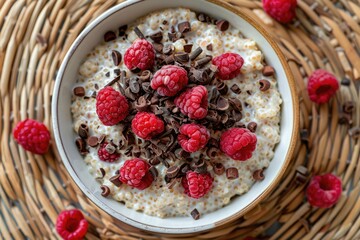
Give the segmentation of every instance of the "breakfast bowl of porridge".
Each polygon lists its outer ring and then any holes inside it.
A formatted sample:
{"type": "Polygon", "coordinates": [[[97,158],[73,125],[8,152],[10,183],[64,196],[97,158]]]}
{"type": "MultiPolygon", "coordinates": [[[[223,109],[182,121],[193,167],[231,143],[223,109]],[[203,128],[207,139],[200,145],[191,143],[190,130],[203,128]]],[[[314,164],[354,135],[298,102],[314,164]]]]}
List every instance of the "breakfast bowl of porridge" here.
{"type": "Polygon", "coordinates": [[[208,230],[234,220],[243,215],[268,195],[276,186],[291,159],[297,137],[299,113],[294,81],[284,56],[263,28],[242,13],[234,10],[218,1],[182,1],[148,0],[144,1],[127,1],[112,8],[100,16],[84,29],[69,50],[59,70],[54,89],[52,104],[52,116],[54,135],[61,159],[73,180],[91,201],[114,218],[134,227],[155,232],[184,234],[208,230]]]}

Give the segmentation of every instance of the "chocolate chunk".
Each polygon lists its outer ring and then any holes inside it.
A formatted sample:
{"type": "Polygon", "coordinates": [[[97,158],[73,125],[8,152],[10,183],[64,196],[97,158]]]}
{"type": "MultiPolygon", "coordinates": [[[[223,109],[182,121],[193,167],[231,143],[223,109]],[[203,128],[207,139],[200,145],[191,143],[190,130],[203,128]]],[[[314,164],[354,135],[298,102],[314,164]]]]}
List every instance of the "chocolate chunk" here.
{"type": "Polygon", "coordinates": [[[214,163],[213,166],[213,170],[216,175],[221,175],[225,172],[225,168],[223,164],[221,163],[214,163]]]}
{"type": "Polygon", "coordinates": [[[341,81],[341,85],[348,86],[350,85],[351,81],[351,80],[347,78],[343,78],[341,81]]]}
{"type": "Polygon", "coordinates": [[[80,125],[78,129],[78,134],[81,138],[86,139],[88,137],[88,133],[89,129],[87,125],[83,123],[81,124],[80,125]]]}
{"type": "Polygon", "coordinates": [[[360,138],[360,127],[354,127],[350,129],[349,128],[349,132],[348,130],[350,136],[355,139],[356,139],[360,138]]]}
{"type": "Polygon", "coordinates": [[[213,80],[215,76],[215,75],[218,71],[218,67],[214,65],[211,65],[209,69],[208,68],[209,72],[209,76],[210,80],[213,80]]]}
{"type": "Polygon", "coordinates": [[[197,58],[202,52],[203,51],[201,47],[197,47],[193,52],[192,51],[189,57],[191,61],[192,60],[193,60],[197,58]]]}
{"type": "Polygon", "coordinates": [[[307,143],[308,143],[309,139],[308,130],[306,129],[301,129],[300,132],[300,138],[302,142],[307,143]]]}
{"type": "Polygon", "coordinates": [[[196,208],[191,211],[191,215],[194,220],[198,220],[200,218],[200,214],[196,208]]]}
{"type": "Polygon", "coordinates": [[[117,174],[113,176],[110,178],[109,177],[109,181],[113,183],[116,187],[120,187],[122,184],[122,183],[119,178],[120,176],[120,175],[118,172],[117,174]]]}
{"type": "Polygon", "coordinates": [[[194,64],[195,68],[199,68],[210,62],[212,59],[212,57],[211,56],[207,56],[198,60],[196,60],[194,64]]]}
{"type": "Polygon", "coordinates": [[[226,84],[222,81],[220,82],[218,82],[216,86],[217,90],[223,95],[226,95],[228,91],[228,87],[227,84],[226,84]]]}
{"type": "Polygon", "coordinates": [[[300,165],[296,168],[296,172],[295,179],[297,183],[301,184],[306,183],[309,175],[308,169],[305,167],[300,165]]]}
{"type": "Polygon", "coordinates": [[[217,112],[213,110],[208,110],[208,113],[206,117],[204,118],[207,120],[211,122],[218,122],[218,121],[220,118],[217,112]]]}
{"type": "Polygon", "coordinates": [[[240,94],[241,92],[241,90],[237,84],[233,84],[230,89],[233,91],[231,92],[234,92],[236,94],[240,94]]]}
{"type": "Polygon", "coordinates": [[[141,75],[139,76],[139,80],[143,82],[149,81],[152,77],[152,73],[148,70],[144,70],[146,71],[143,71],[141,75]]]}
{"type": "Polygon", "coordinates": [[[106,174],[105,170],[103,168],[99,168],[99,169],[101,176],[96,178],[97,179],[103,179],[106,174]]]}
{"type": "Polygon", "coordinates": [[[144,35],[143,34],[137,26],[134,28],[134,31],[139,38],[141,39],[145,39],[144,35]]]}
{"type": "Polygon", "coordinates": [[[208,20],[209,18],[206,14],[202,13],[200,13],[197,15],[197,19],[201,22],[207,22],[207,18],[208,20]]]}
{"type": "Polygon", "coordinates": [[[343,112],[339,114],[339,121],[338,119],[339,124],[345,124],[352,125],[353,122],[351,114],[345,113],[343,112]]]}
{"type": "Polygon", "coordinates": [[[110,193],[110,188],[109,187],[105,185],[101,185],[100,187],[102,191],[101,195],[104,197],[107,197],[110,193]]]}
{"type": "MultiPolygon", "coordinates": [[[[267,91],[270,87],[271,85],[269,81],[264,79],[263,79],[259,81],[260,87],[259,86],[260,91],[267,91]]],[[[249,95],[251,95],[250,93],[249,95]]]]}
{"type": "Polygon", "coordinates": [[[106,72],[105,75],[106,77],[110,77],[110,72],[106,72]]]}
{"type": "Polygon", "coordinates": [[[114,83],[119,81],[120,80],[120,76],[118,76],[116,77],[105,85],[105,87],[113,85],[114,83]]]}
{"type": "Polygon", "coordinates": [[[226,177],[231,180],[238,178],[238,169],[233,167],[226,169],[226,177]]]}
{"type": "Polygon", "coordinates": [[[187,21],[183,22],[178,24],[178,28],[179,32],[184,33],[191,31],[191,26],[189,22],[187,21]]]}
{"type": "Polygon", "coordinates": [[[169,65],[170,64],[174,63],[175,61],[175,59],[173,55],[169,55],[169,56],[165,58],[165,63],[169,65]]]}
{"type": "Polygon", "coordinates": [[[113,70],[115,75],[118,76],[121,74],[121,70],[118,68],[117,68],[113,70]]]}
{"type": "Polygon", "coordinates": [[[242,110],[242,106],[241,101],[237,98],[229,98],[228,100],[230,104],[233,108],[235,110],[239,112],[243,111],[242,110]]]}
{"type": "Polygon", "coordinates": [[[220,96],[217,101],[216,104],[216,109],[220,111],[226,111],[229,107],[229,103],[227,99],[220,96]]]}
{"type": "Polygon", "coordinates": [[[136,98],[136,94],[133,93],[130,88],[126,88],[125,91],[125,96],[131,100],[134,101],[136,98]]]}
{"type": "Polygon", "coordinates": [[[216,23],[217,28],[221,31],[226,31],[229,27],[229,22],[226,20],[218,20],[216,23]]]}
{"type": "Polygon", "coordinates": [[[141,72],[141,69],[136,67],[130,70],[130,71],[136,74],[137,73],[141,72]]]}
{"type": "Polygon", "coordinates": [[[188,62],[189,60],[189,54],[184,52],[177,52],[179,53],[175,53],[174,57],[175,61],[180,62],[188,62]]]}
{"type": "Polygon", "coordinates": [[[168,36],[170,40],[170,41],[174,42],[178,40],[180,38],[181,34],[182,33],[176,32],[170,32],[169,31],[168,36]]]}
{"type": "Polygon", "coordinates": [[[116,35],[115,32],[111,31],[109,31],[105,33],[104,36],[104,41],[107,42],[111,41],[116,39],[116,35]]]}
{"type": "Polygon", "coordinates": [[[167,20],[163,20],[162,24],[165,25],[169,24],[168,23],[168,21],[167,20]]]}
{"type": "Polygon", "coordinates": [[[191,53],[191,52],[193,45],[194,44],[185,44],[183,47],[185,52],[187,53],[191,53]]]}
{"type": "Polygon", "coordinates": [[[152,34],[151,33],[150,38],[156,43],[160,43],[163,38],[162,32],[160,31],[157,32],[152,34]]]}
{"type": "Polygon", "coordinates": [[[161,53],[163,52],[163,44],[159,43],[153,43],[153,46],[156,52],[161,53]]]}
{"type": "Polygon", "coordinates": [[[145,91],[147,93],[151,93],[153,91],[151,87],[150,86],[150,82],[143,82],[141,85],[141,86],[144,92],[145,91]]]}
{"type": "Polygon", "coordinates": [[[86,148],[86,144],[85,140],[79,137],[79,138],[76,139],[75,143],[80,153],[83,155],[87,153],[86,148]]]}
{"type": "Polygon", "coordinates": [[[124,26],[119,27],[119,35],[120,37],[124,36],[128,27],[127,25],[122,25],[124,26]]]}
{"type": "Polygon", "coordinates": [[[214,147],[211,147],[207,149],[206,152],[207,156],[210,158],[215,158],[218,152],[218,149],[214,147]]]}
{"type": "Polygon", "coordinates": [[[275,72],[274,68],[270,66],[267,65],[266,67],[265,65],[262,71],[262,74],[265,76],[273,76],[275,72]]]}
{"type": "Polygon", "coordinates": [[[255,122],[249,122],[247,126],[247,129],[254,133],[256,131],[257,127],[257,123],[255,122]]]}
{"type": "Polygon", "coordinates": [[[207,72],[204,70],[200,69],[190,68],[189,74],[190,74],[189,80],[194,83],[199,84],[207,85],[210,81],[210,79],[207,72]]]}
{"type": "Polygon", "coordinates": [[[158,173],[157,169],[153,166],[152,165],[149,169],[149,171],[155,180],[158,176],[158,173]]]}
{"type": "Polygon", "coordinates": [[[263,169],[257,169],[259,170],[255,170],[253,173],[253,178],[257,181],[263,180],[265,177],[263,174],[263,169]]]}
{"type": "Polygon", "coordinates": [[[121,63],[122,57],[121,53],[115,50],[112,50],[111,55],[114,65],[117,66],[121,63]]]}
{"type": "Polygon", "coordinates": [[[97,94],[96,90],[95,92],[94,90],[91,95],[92,98],[96,98],[97,94]]]}
{"type": "Polygon", "coordinates": [[[211,43],[207,45],[206,48],[208,51],[213,51],[213,45],[211,43]]]}
{"type": "Polygon", "coordinates": [[[129,85],[129,87],[132,93],[136,94],[139,93],[140,89],[140,86],[138,82],[136,77],[132,77],[130,80],[129,85]]]}
{"type": "Polygon", "coordinates": [[[350,113],[348,114],[352,113],[355,107],[355,105],[353,101],[348,101],[346,102],[345,102],[343,106],[343,111],[346,113],[350,113]]]}
{"type": "Polygon", "coordinates": [[[178,174],[180,170],[180,167],[178,166],[174,166],[176,165],[169,167],[167,170],[166,175],[170,178],[175,178],[178,174]]]}
{"type": "Polygon", "coordinates": [[[80,97],[86,96],[85,95],[85,91],[84,87],[80,86],[76,87],[73,89],[73,91],[74,95],[80,97]]]}
{"type": "Polygon", "coordinates": [[[169,43],[167,44],[165,44],[163,48],[163,53],[167,55],[171,54],[175,49],[176,48],[172,45],[174,44],[169,43]]]}
{"type": "Polygon", "coordinates": [[[149,162],[151,165],[158,165],[160,162],[161,161],[157,158],[152,158],[154,159],[150,159],[149,162]]]}
{"type": "Polygon", "coordinates": [[[136,101],[135,103],[135,107],[139,112],[146,111],[148,108],[150,104],[150,101],[146,100],[144,96],[140,96],[136,101]]]}

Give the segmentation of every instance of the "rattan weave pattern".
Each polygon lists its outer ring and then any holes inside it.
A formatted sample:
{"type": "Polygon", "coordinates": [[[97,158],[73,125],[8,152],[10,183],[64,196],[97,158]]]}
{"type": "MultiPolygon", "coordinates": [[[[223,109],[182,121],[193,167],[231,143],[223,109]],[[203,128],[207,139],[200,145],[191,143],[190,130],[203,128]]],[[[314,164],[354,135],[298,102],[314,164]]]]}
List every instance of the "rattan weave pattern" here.
{"type": "MultiPolygon", "coordinates": [[[[266,236],[272,239],[360,239],[360,140],[359,136],[360,114],[360,0],[298,0],[297,19],[293,24],[285,26],[274,21],[263,12],[260,1],[244,0],[226,0],[234,7],[240,9],[266,27],[277,41],[287,58],[296,79],[301,111],[301,133],[294,158],[279,185],[268,198],[241,219],[208,232],[191,236],[191,239],[241,239],[246,236],[266,236]],[[306,201],[304,191],[307,182],[298,181],[305,178],[296,170],[303,165],[312,175],[327,172],[333,172],[342,178],[344,192],[339,202],[333,208],[326,210],[312,208],[306,201]],[[342,84],[335,98],[330,103],[319,106],[309,101],[306,89],[307,77],[316,68],[324,68],[334,73],[342,84]],[[351,114],[343,111],[343,105],[350,101],[355,104],[351,114]],[[269,236],[268,229],[278,222],[277,230],[269,236]]],[[[56,0],[0,0],[0,117],[1,141],[0,160],[0,239],[58,239],[54,226],[57,215],[61,210],[74,206],[82,208],[91,226],[86,237],[90,239],[170,239],[175,236],[154,235],[132,228],[116,221],[101,211],[86,198],[71,180],[56,153],[55,144],[50,152],[43,156],[30,154],[16,144],[12,136],[13,125],[24,118],[34,118],[43,122],[51,129],[50,115],[51,97],[56,72],[66,52],[81,30],[102,12],[121,1],[111,0],[80,0],[76,1],[56,0]]]]}

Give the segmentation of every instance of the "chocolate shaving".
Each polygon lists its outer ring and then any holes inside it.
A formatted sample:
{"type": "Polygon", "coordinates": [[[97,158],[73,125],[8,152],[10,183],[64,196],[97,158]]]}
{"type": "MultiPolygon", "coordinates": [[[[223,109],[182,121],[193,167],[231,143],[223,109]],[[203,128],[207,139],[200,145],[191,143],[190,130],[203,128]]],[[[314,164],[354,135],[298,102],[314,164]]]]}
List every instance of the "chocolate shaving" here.
{"type": "MultiPolygon", "coordinates": [[[[110,77],[110,72],[106,72],[105,75],[106,77],[110,77]]],[[[96,83],[96,85],[97,85],[97,84],[96,83]]]]}
{"type": "Polygon", "coordinates": [[[161,53],[163,52],[163,44],[159,43],[153,43],[153,46],[156,52],[161,53]]]}
{"type": "Polygon", "coordinates": [[[351,80],[347,78],[343,78],[341,81],[341,85],[348,86],[350,86],[351,80]]]}
{"type": "Polygon", "coordinates": [[[77,86],[79,87],[75,87],[73,90],[74,95],[80,97],[86,96],[85,95],[85,88],[81,86],[77,86]]]}
{"type": "Polygon", "coordinates": [[[229,119],[229,117],[226,113],[222,115],[221,116],[221,123],[225,124],[225,122],[226,124],[229,119]]]}
{"type": "Polygon", "coordinates": [[[210,62],[212,59],[212,57],[211,56],[207,56],[205,57],[195,61],[194,66],[195,68],[199,68],[210,62]]]}
{"type": "Polygon", "coordinates": [[[180,167],[178,166],[174,166],[176,165],[169,167],[167,170],[166,174],[168,177],[169,178],[175,178],[178,174],[180,170],[180,167]]]}
{"type": "Polygon", "coordinates": [[[221,175],[225,172],[225,168],[223,164],[221,163],[214,163],[213,166],[213,170],[216,175],[221,175]]]}
{"type": "Polygon", "coordinates": [[[170,41],[174,42],[178,40],[180,38],[181,34],[182,33],[176,32],[170,32],[169,31],[168,36],[170,40],[170,41]]]}
{"type": "Polygon", "coordinates": [[[139,80],[143,82],[149,81],[152,77],[152,73],[148,70],[144,70],[146,71],[143,71],[141,75],[139,76],[139,80]]]}
{"type": "Polygon", "coordinates": [[[111,55],[114,65],[117,66],[121,63],[122,57],[121,53],[115,50],[112,50],[111,55]]]}
{"type": "Polygon", "coordinates": [[[174,44],[169,43],[167,44],[165,44],[163,48],[163,53],[167,55],[171,54],[175,49],[176,48],[172,45],[174,44]]]}
{"type": "Polygon", "coordinates": [[[218,20],[216,23],[217,28],[221,31],[226,31],[229,27],[229,22],[226,20],[218,20]]]}
{"type": "Polygon", "coordinates": [[[103,134],[99,136],[101,137],[98,138],[98,143],[103,143],[104,139],[105,141],[106,136],[107,135],[103,134]]]}
{"type": "Polygon", "coordinates": [[[296,172],[295,179],[297,183],[301,184],[306,183],[309,175],[308,169],[305,167],[300,165],[296,168],[296,172]]]}
{"type": "MultiPolygon", "coordinates": [[[[259,86],[260,91],[267,91],[270,87],[271,85],[269,81],[264,79],[263,79],[259,81],[260,87],[259,86]]],[[[249,95],[251,95],[250,93],[249,95]]]]}
{"type": "Polygon", "coordinates": [[[88,136],[89,129],[87,125],[83,123],[81,124],[80,125],[78,129],[78,134],[81,138],[86,139],[88,136]]]}
{"type": "Polygon", "coordinates": [[[169,64],[173,64],[175,61],[175,59],[173,55],[169,55],[169,56],[165,58],[165,63],[169,65],[169,64]]]}
{"type": "Polygon", "coordinates": [[[116,149],[115,146],[114,146],[110,143],[109,143],[105,146],[105,150],[110,154],[111,154],[115,153],[116,149]]]}
{"type": "Polygon", "coordinates": [[[96,90],[95,92],[94,90],[91,95],[92,98],[96,98],[97,94],[96,90]]]}
{"type": "Polygon", "coordinates": [[[201,47],[197,47],[189,56],[190,60],[193,60],[197,58],[202,52],[203,51],[201,47]]]}
{"type": "Polygon", "coordinates": [[[119,178],[120,176],[119,172],[118,174],[117,172],[116,175],[115,175],[110,178],[109,177],[109,181],[113,183],[116,187],[120,187],[122,184],[122,183],[119,178]]]}
{"type": "Polygon", "coordinates": [[[95,147],[99,144],[98,142],[98,138],[95,136],[90,136],[87,140],[88,145],[91,147],[95,147]]]}
{"type": "Polygon", "coordinates": [[[113,85],[114,83],[119,81],[120,80],[120,76],[118,76],[116,77],[105,85],[105,87],[113,85]]]}
{"type": "Polygon", "coordinates": [[[193,68],[191,68],[189,72],[189,80],[194,83],[199,84],[204,84],[204,85],[209,83],[210,81],[210,79],[207,72],[204,70],[200,70],[193,68]]]}
{"type": "Polygon", "coordinates": [[[153,166],[152,165],[149,169],[150,174],[152,175],[155,180],[158,176],[158,172],[157,169],[153,166]]]}
{"type": "Polygon", "coordinates": [[[146,100],[144,96],[141,96],[136,100],[135,105],[136,110],[140,111],[138,112],[146,111],[148,108],[150,104],[150,101],[146,100]]]}
{"type": "Polygon", "coordinates": [[[151,93],[152,92],[152,88],[150,86],[150,82],[143,82],[141,85],[141,86],[144,92],[145,91],[147,93],[151,93]]]}
{"type": "Polygon", "coordinates": [[[175,61],[180,62],[188,62],[189,60],[189,54],[185,52],[179,52],[175,54],[174,57],[175,61]]]}
{"type": "Polygon", "coordinates": [[[137,73],[141,72],[141,69],[136,67],[130,70],[130,71],[136,74],[137,73]]]}
{"type": "Polygon", "coordinates": [[[257,127],[257,123],[255,122],[249,122],[247,126],[247,129],[254,133],[256,131],[257,127]]]}
{"type": "Polygon", "coordinates": [[[127,25],[122,25],[124,26],[119,27],[119,35],[120,37],[124,36],[128,27],[127,25]]]}
{"type": "Polygon", "coordinates": [[[255,170],[253,173],[253,177],[256,181],[260,181],[264,179],[265,177],[263,174],[263,169],[257,169],[259,170],[255,170]]]}
{"type": "Polygon", "coordinates": [[[348,101],[344,103],[343,107],[343,111],[346,113],[347,113],[351,114],[353,111],[355,107],[355,105],[353,101],[348,101]]]}
{"type": "Polygon", "coordinates": [[[184,33],[191,31],[191,26],[189,22],[187,21],[183,22],[178,24],[178,28],[179,32],[184,33]]]}
{"type": "Polygon", "coordinates": [[[194,220],[198,220],[200,218],[200,214],[196,208],[191,211],[191,215],[194,220]]]}
{"type": "Polygon", "coordinates": [[[165,185],[169,188],[167,189],[172,189],[176,183],[177,182],[176,179],[170,179],[166,176],[164,177],[170,181],[165,185]]]}
{"type": "Polygon", "coordinates": [[[160,43],[163,38],[162,32],[160,31],[157,32],[152,34],[151,33],[150,38],[156,43],[160,43]]]}
{"type": "Polygon", "coordinates": [[[144,35],[143,34],[137,26],[134,28],[134,31],[139,38],[141,39],[145,39],[144,35]]]}
{"type": "Polygon", "coordinates": [[[136,95],[132,92],[130,88],[126,88],[125,91],[125,96],[131,100],[134,101],[136,99],[136,95]]]}
{"type": "Polygon", "coordinates": [[[229,98],[228,100],[230,104],[233,108],[235,110],[239,112],[243,111],[242,110],[242,106],[241,101],[237,98],[229,98]]]}
{"type": "Polygon", "coordinates": [[[150,159],[149,162],[151,165],[158,165],[160,162],[161,161],[157,158],[152,158],[154,159],[150,159]]]}
{"type": "Polygon", "coordinates": [[[213,51],[213,45],[211,43],[207,45],[206,48],[208,51],[213,51]]]}
{"type": "Polygon", "coordinates": [[[226,111],[229,107],[229,103],[227,99],[220,96],[217,100],[216,105],[216,109],[220,111],[226,111]]]}
{"type": "Polygon", "coordinates": [[[238,176],[238,169],[233,167],[226,169],[226,177],[230,180],[232,180],[238,178],[239,174],[238,176]]]}
{"type": "Polygon", "coordinates": [[[211,147],[207,149],[206,152],[207,156],[211,159],[211,158],[215,158],[218,152],[218,149],[214,147],[211,147]]]}
{"type": "Polygon", "coordinates": [[[355,139],[356,139],[360,138],[360,127],[354,127],[350,129],[349,128],[349,132],[348,130],[350,136],[355,139]]]}
{"type": "Polygon", "coordinates": [[[228,91],[228,87],[227,84],[226,84],[222,81],[220,82],[218,82],[216,86],[217,90],[223,95],[226,95],[228,91]]]}
{"type": "Polygon", "coordinates": [[[183,47],[185,52],[187,53],[191,53],[191,52],[193,45],[194,44],[185,44],[183,47]]]}
{"type": "Polygon", "coordinates": [[[104,41],[107,42],[111,41],[116,39],[116,35],[115,32],[111,31],[109,31],[105,33],[104,36],[104,41]]]}
{"type": "Polygon", "coordinates": [[[353,122],[351,114],[345,113],[343,112],[339,114],[339,121],[338,119],[339,124],[345,124],[352,125],[353,122]]]}
{"type": "Polygon", "coordinates": [[[136,77],[132,77],[130,80],[129,85],[130,91],[135,94],[139,93],[140,90],[140,86],[136,77]]]}
{"type": "Polygon", "coordinates": [[[85,155],[88,152],[86,148],[86,144],[85,140],[79,137],[79,138],[76,139],[75,143],[81,155],[85,155]]]}
{"type": "Polygon", "coordinates": [[[212,137],[213,138],[210,138],[207,144],[208,146],[212,146],[216,148],[220,147],[219,146],[219,143],[217,139],[216,141],[216,139],[212,137]]]}
{"type": "Polygon", "coordinates": [[[233,84],[230,89],[232,89],[230,90],[236,94],[240,94],[241,92],[241,90],[237,84],[233,84]]]}
{"type": "Polygon", "coordinates": [[[101,195],[104,197],[107,197],[110,193],[110,188],[109,187],[105,185],[101,185],[100,187],[102,191],[101,195]]]}
{"type": "Polygon", "coordinates": [[[275,72],[274,68],[270,66],[267,65],[266,67],[265,65],[262,71],[262,74],[265,76],[273,76],[275,72]]]}
{"type": "Polygon", "coordinates": [[[118,68],[117,68],[113,70],[114,74],[117,76],[119,76],[121,72],[122,71],[118,68]]]}
{"type": "Polygon", "coordinates": [[[101,174],[101,176],[96,178],[97,179],[103,179],[105,177],[106,173],[104,169],[103,168],[99,168],[99,170],[101,174]]]}

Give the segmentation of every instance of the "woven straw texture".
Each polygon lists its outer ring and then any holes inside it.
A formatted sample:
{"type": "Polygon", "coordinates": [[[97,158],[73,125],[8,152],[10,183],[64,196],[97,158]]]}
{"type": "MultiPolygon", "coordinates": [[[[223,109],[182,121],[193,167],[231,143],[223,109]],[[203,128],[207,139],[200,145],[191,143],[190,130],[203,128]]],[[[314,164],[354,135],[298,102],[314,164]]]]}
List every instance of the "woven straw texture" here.
{"type": "MultiPolygon", "coordinates": [[[[314,0],[298,1],[297,20],[292,24],[285,26],[274,21],[263,12],[261,2],[249,0],[227,0],[234,7],[240,9],[266,27],[282,48],[296,79],[301,111],[301,133],[294,158],[279,185],[261,204],[237,221],[205,233],[193,235],[191,239],[241,239],[246,236],[255,236],[273,239],[360,239],[360,140],[359,136],[360,110],[359,80],[360,76],[360,0],[314,0]],[[306,201],[304,191],[311,176],[331,171],[342,179],[344,191],[340,200],[333,208],[327,210],[312,208],[306,201]],[[335,74],[341,84],[340,89],[329,104],[317,105],[310,102],[306,90],[307,78],[316,68],[323,68],[335,74]],[[304,166],[309,171],[307,176],[300,166],[304,166]]],[[[33,118],[44,122],[51,130],[51,96],[57,70],[68,49],[79,33],[86,25],[103,12],[121,1],[111,0],[90,1],[86,0],[73,1],[59,0],[44,1],[18,0],[0,0],[0,105],[1,152],[0,171],[0,239],[58,239],[54,226],[58,213],[64,209],[74,207],[81,208],[90,224],[87,239],[171,239],[175,236],[155,235],[138,230],[117,222],[90,202],[70,179],[56,152],[55,143],[50,152],[44,156],[27,153],[13,141],[12,132],[14,124],[25,118],[33,118]]]]}

